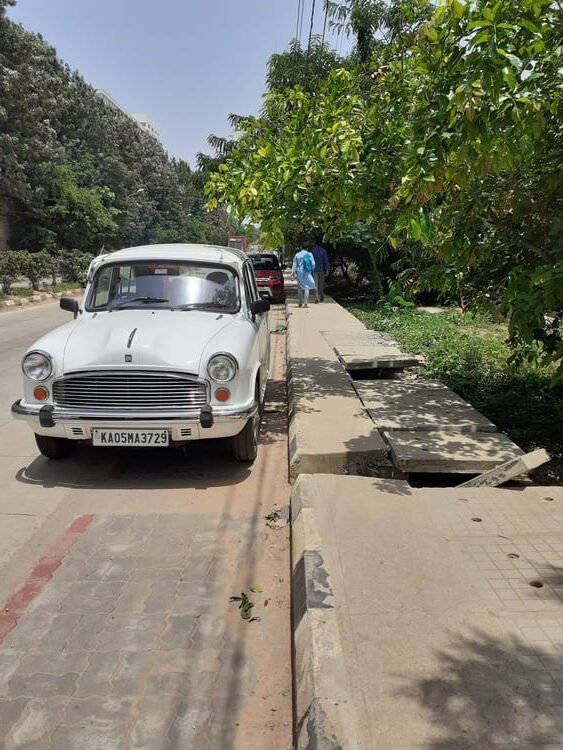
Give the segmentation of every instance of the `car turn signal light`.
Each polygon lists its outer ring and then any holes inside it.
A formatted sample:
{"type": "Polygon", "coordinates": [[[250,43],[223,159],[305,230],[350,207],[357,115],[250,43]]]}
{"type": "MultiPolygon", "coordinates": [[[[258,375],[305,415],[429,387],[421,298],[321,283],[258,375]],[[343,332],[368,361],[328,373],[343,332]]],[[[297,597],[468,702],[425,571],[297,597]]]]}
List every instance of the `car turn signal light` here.
{"type": "Polygon", "coordinates": [[[230,397],[230,392],[225,388],[220,388],[215,391],[215,397],[217,401],[222,402],[226,402],[230,397]]]}
{"type": "Polygon", "coordinates": [[[44,401],[49,397],[49,393],[47,389],[43,387],[36,387],[33,392],[34,398],[39,401],[44,401]]]}

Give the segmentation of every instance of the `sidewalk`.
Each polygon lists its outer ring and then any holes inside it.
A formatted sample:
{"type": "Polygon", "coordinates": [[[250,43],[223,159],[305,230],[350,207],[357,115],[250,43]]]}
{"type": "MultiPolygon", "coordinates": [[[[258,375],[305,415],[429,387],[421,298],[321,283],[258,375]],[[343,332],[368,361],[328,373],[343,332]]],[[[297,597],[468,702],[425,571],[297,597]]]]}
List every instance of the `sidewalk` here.
{"type": "MultiPolygon", "coordinates": [[[[346,475],[350,464],[344,456],[323,472],[311,446],[307,460],[314,470],[303,470],[299,460],[292,462],[292,547],[297,747],[361,750],[517,748],[527,750],[563,748],[563,488],[532,487],[525,489],[413,489],[403,480],[346,475]]],[[[373,440],[357,395],[355,405],[344,383],[349,378],[319,331],[351,330],[361,324],[332,301],[299,310],[288,300],[288,359],[300,359],[297,382],[290,390],[290,409],[294,409],[290,437],[307,435],[313,447],[316,443],[336,454],[335,445],[341,439],[344,451],[373,440]],[[339,420],[342,413],[347,415],[343,430],[339,420]]]]}
{"type": "Polygon", "coordinates": [[[299,308],[292,296],[292,285],[288,282],[286,289],[288,296],[287,308],[288,328],[287,346],[289,413],[289,451],[290,475],[292,479],[305,472],[352,473],[359,474],[370,473],[375,467],[382,474],[391,472],[391,465],[387,457],[387,449],[378,431],[360,402],[350,380],[337,355],[324,338],[321,331],[342,328],[361,331],[365,329],[358,320],[329,298],[321,304],[313,304],[306,308],[299,308]]]}

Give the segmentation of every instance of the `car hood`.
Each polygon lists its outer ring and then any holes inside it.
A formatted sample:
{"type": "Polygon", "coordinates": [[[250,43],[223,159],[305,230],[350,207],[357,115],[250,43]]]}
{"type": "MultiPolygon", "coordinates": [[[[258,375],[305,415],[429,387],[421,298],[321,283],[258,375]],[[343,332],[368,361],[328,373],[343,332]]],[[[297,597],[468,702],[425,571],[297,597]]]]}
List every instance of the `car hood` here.
{"type": "Polygon", "coordinates": [[[199,311],[141,310],[125,310],[84,315],[72,329],[64,347],[63,373],[100,367],[123,367],[130,361],[133,366],[145,366],[179,370],[195,374],[199,372],[201,355],[211,339],[233,322],[233,316],[199,311]]]}

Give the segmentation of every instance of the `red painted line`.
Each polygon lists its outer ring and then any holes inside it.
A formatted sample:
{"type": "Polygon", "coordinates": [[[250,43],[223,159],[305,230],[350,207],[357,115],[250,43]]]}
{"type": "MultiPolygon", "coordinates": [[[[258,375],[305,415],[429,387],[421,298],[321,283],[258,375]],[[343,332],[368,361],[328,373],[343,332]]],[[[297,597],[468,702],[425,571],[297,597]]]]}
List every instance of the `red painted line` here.
{"type": "Polygon", "coordinates": [[[86,530],[94,517],[90,513],[74,520],[56,540],[44,556],[40,558],[38,562],[24,582],[5,603],[0,613],[0,647],[8,634],[16,627],[18,621],[29,605],[41,592],[45,585],[52,577],[55,571],[61,564],[65,556],[78,539],[86,530]]]}

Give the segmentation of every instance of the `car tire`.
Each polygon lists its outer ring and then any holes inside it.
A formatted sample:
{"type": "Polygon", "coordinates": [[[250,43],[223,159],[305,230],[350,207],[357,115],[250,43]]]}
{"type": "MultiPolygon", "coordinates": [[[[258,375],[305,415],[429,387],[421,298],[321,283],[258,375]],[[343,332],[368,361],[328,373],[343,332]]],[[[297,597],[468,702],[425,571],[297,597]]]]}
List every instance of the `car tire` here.
{"type": "Polygon", "coordinates": [[[255,415],[248,421],[242,431],[232,438],[232,450],[233,456],[236,461],[250,463],[254,461],[257,455],[258,443],[258,438],[263,409],[263,404],[260,403],[259,392],[259,388],[257,383],[256,392],[256,398],[258,401],[258,408],[255,415]]]}
{"type": "Polygon", "coordinates": [[[57,460],[65,458],[71,455],[76,450],[76,441],[63,438],[35,434],[36,443],[42,455],[48,458],[57,460]]]}

